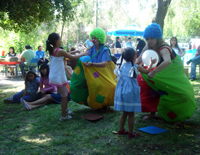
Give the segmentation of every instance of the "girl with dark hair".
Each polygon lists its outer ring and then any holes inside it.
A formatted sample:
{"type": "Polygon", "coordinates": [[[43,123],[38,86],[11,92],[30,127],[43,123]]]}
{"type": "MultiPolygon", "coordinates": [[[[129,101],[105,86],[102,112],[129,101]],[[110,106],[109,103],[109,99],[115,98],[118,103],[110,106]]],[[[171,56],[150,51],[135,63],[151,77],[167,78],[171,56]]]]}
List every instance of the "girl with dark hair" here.
{"type": "Polygon", "coordinates": [[[170,45],[175,52],[175,53],[181,57],[184,56],[185,52],[184,54],[183,50],[179,47],[177,38],[176,37],[172,37],[170,40],[170,45]]]}
{"type": "Polygon", "coordinates": [[[126,48],[124,53],[122,55],[120,67],[121,68],[114,71],[118,78],[119,79],[116,88],[115,92],[114,105],[114,109],[118,111],[123,111],[123,113],[121,116],[120,121],[120,125],[118,133],[119,137],[125,134],[129,134],[129,138],[133,138],[139,136],[139,133],[133,133],[134,121],[134,112],[141,112],[140,90],[137,80],[138,71],[147,74],[150,72],[153,64],[157,60],[151,60],[150,58],[150,63],[147,69],[145,69],[141,66],[137,65],[134,64],[136,59],[135,49],[131,48],[126,48]],[[128,116],[128,121],[129,131],[125,131],[124,126],[127,118],[128,116]],[[122,64],[123,60],[124,58],[126,61],[126,63],[122,64]]]}
{"type": "Polygon", "coordinates": [[[46,64],[42,64],[40,68],[41,77],[40,80],[40,87],[41,97],[45,96],[47,94],[56,93],[57,91],[57,90],[56,86],[51,85],[49,82],[49,66],[46,64]],[[44,85],[44,89],[43,87],[44,85]]]}
{"type": "Polygon", "coordinates": [[[25,89],[14,95],[10,98],[5,98],[4,101],[6,103],[12,102],[13,103],[20,103],[20,100],[23,99],[27,101],[29,101],[33,95],[35,95],[37,93],[40,83],[40,78],[34,73],[36,72],[30,71],[26,74],[25,81],[25,89]]]}
{"type": "Polygon", "coordinates": [[[68,96],[69,92],[68,88],[67,87],[67,79],[65,73],[64,58],[68,58],[74,60],[75,60],[83,56],[87,55],[87,52],[83,53],[74,56],[68,53],[64,50],[59,48],[61,46],[61,42],[60,37],[57,33],[51,33],[46,41],[46,50],[50,52],[49,53],[51,56],[50,60],[51,64],[50,64],[49,83],[52,85],[56,86],[62,98],[61,102],[62,114],[60,121],[66,120],[72,118],[70,115],[71,111],[67,109],[68,96]]]}
{"type": "MultiPolygon", "coordinates": [[[[9,53],[7,55],[8,59],[10,57],[15,57],[16,55],[14,47],[10,47],[9,49],[9,53]]],[[[14,75],[14,68],[10,68],[10,75],[14,75]]]]}

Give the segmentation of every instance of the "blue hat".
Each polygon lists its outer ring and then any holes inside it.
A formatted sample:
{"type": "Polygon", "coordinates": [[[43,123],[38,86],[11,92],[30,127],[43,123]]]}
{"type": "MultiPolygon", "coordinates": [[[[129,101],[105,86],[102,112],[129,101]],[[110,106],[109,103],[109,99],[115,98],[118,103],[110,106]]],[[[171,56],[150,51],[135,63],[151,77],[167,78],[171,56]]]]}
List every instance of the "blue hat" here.
{"type": "Polygon", "coordinates": [[[146,39],[148,37],[152,37],[158,39],[162,38],[163,34],[162,36],[162,31],[160,25],[156,24],[157,23],[153,23],[149,25],[148,25],[145,30],[144,32],[144,36],[142,36],[146,39]]]}

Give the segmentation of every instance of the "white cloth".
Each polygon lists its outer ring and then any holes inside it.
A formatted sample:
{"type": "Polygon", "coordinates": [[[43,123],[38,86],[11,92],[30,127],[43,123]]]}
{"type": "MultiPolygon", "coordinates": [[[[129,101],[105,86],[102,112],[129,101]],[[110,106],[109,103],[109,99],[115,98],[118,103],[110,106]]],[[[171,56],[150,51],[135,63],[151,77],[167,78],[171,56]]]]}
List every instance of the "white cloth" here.
{"type": "Polygon", "coordinates": [[[61,87],[67,84],[68,80],[67,80],[65,71],[64,62],[64,58],[63,56],[59,57],[51,56],[50,61],[51,62],[50,65],[49,81],[49,83],[58,87],[61,87]]]}

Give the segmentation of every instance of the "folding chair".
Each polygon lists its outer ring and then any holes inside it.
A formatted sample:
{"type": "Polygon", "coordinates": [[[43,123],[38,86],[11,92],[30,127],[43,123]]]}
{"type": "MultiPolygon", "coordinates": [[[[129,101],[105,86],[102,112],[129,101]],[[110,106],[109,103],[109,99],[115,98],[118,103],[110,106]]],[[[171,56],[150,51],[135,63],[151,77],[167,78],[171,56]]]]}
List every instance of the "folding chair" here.
{"type": "MultiPolygon", "coordinates": [[[[33,69],[36,69],[37,68],[37,64],[39,60],[39,58],[32,58],[31,61],[31,66],[26,66],[24,67],[24,71],[25,73],[25,69],[28,68],[28,72],[29,71],[33,69]],[[32,66],[35,62],[36,64],[36,66],[32,66]]],[[[37,72],[37,71],[36,70],[36,72],[37,72]]]]}

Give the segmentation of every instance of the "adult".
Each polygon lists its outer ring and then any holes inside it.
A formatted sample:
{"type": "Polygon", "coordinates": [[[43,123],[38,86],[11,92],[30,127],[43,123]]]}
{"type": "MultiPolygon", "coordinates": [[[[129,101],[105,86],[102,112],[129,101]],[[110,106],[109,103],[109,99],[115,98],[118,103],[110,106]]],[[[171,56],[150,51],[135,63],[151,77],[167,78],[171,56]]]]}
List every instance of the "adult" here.
{"type": "MultiPolygon", "coordinates": [[[[25,62],[20,63],[19,66],[21,70],[23,77],[25,77],[24,67],[31,66],[31,59],[35,57],[35,54],[33,50],[32,51],[30,45],[25,45],[25,51],[22,52],[21,57],[23,59],[25,59],[25,62]]],[[[36,64],[32,64],[32,66],[36,66],[36,64]]]]}
{"type": "Polygon", "coordinates": [[[38,49],[35,53],[36,57],[39,58],[38,65],[38,69],[40,65],[44,63],[48,64],[46,63],[50,62],[45,58],[45,53],[42,49],[42,45],[41,47],[39,44],[38,49]]]}
{"type": "Polygon", "coordinates": [[[92,108],[97,109],[104,108],[102,107],[108,108],[109,105],[114,105],[114,93],[116,85],[116,81],[113,81],[117,78],[116,77],[113,72],[115,68],[114,64],[111,60],[110,53],[108,47],[104,46],[106,35],[104,30],[100,28],[95,28],[90,34],[90,38],[93,40],[94,46],[88,50],[88,53],[91,58],[90,62],[82,63],[79,59],[77,65],[74,70],[71,81],[70,86],[71,94],[71,98],[78,103],[87,105],[92,108]],[[80,93],[79,97],[76,95],[80,93]]]}
{"type": "Polygon", "coordinates": [[[195,57],[191,59],[188,61],[187,60],[187,64],[188,66],[191,62],[192,63],[191,66],[191,74],[190,72],[191,76],[191,79],[189,80],[193,81],[196,80],[196,65],[199,64],[200,64],[200,45],[199,45],[196,51],[195,56],[195,57]]]}
{"type": "MultiPolygon", "coordinates": [[[[16,57],[16,55],[14,47],[10,47],[9,49],[9,53],[7,55],[8,58],[12,57],[16,57]]],[[[10,67],[10,75],[14,75],[14,68],[10,67]]]]}
{"type": "Polygon", "coordinates": [[[128,48],[129,47],[134,49],[133,43],[131,39],[132,38],[128,38],[128,41],[126,43],[126,48],[128,48]]]}
{"type": "Polygon", "coordinates": [[[91,39],[87,39],[84,44],[85,47],[88,48],[92,46],[93,44],[92,40],[91,39]]]}
{"type": "Polygon", "coordinates": [[[183,57],[185,53],[184,54],[183,50],[179,47],[177,38],[176,37],[172,37],[170,40],[170,45],[176,54],[180,56],[181,57],[183,57]]]}
{"type": "Polygon", "coordinates": [[[121,48],[120,38],[118,37],[116,37],[116,41],[114,47],[117,48],[121,48]]]}
{"type": "Polygon", "coordinates": [[[189,50],[193,49],[192,48],[192,42],[190,40],[189,45],[189,50]]]}
{"type": "MultiPolygon", "coordinates": [[[[147,40],[147,46],[144,47],[143,52],[149,49],[156,51],[159,56],[159,62],[155,68],[147,75],[141,73],[138,77],[138,82],[141,88],[141,94],[140,92],[142,107],[142,112],[151,112],[151,114],[144,117],[144,120],[154,117],[157,109],[158,114],[167,121],[172,122],[178,121],[182,121],[191,117],[196,109],[196,105],[194,97],[194,92],[193,87],[187,78],[184,73],[184,69],[183,64],[180,58],[171,48],[162,38],[162,31],[159,25],[155,23],[152,23],[145,29],[143,37],[147,40]]],[[[138,58],[137,62],[138,64],[142,62],[142,55],[138,58]]]]}
{"type": "Polygon", "coordinates": [[[138,57],[139,57],[142,51],[146,44],[144,41],[139,38],[137,38],[137,43],[138,43],[136,48],[137,56],[138,57]]]}

